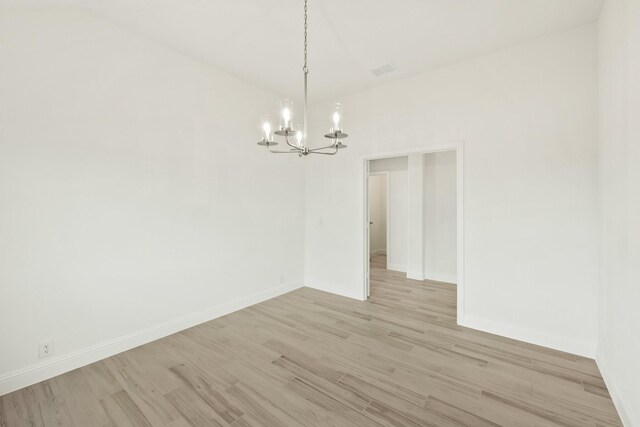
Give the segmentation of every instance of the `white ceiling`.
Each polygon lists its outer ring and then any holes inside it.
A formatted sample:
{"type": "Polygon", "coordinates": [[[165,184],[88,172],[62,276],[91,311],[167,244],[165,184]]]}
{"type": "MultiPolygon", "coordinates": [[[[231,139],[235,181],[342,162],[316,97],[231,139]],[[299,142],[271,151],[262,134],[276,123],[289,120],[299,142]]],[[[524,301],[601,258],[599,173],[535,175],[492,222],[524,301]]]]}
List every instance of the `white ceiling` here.
{"type": "MultiPolygon", "coordinates": [[[[326,100],[423,71],[455,62],[529,39],[593,21],[597,18],[603,0],[309,0],[309,37],[310,95],[312,101],[326,100]],[[377,78],[370,70],[390,62],[394,63],[398,70],[377,78]]],[[[299,97],[301,90],[302,44],[302,0],[0,0],[0,9],[29,8],[76,5],[91,11],[125,28],[171,46],[218,68],[283,96],[299,97]]]]}

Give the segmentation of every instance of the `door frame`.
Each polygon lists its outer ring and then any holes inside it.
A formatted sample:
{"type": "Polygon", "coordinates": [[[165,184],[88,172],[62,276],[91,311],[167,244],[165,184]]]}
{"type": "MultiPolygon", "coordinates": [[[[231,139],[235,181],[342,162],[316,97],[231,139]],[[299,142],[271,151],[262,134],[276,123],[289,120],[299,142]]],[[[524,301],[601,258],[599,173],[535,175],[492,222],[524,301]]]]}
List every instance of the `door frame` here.
{"type": "MultiPolygon", "coordinates": [[[[389,206],[390,176],[390,171],[370,172],[369,170],[367,177],[367,196],[366,194],[367,202],[366,213],[367,219],[366,223],[367,229],[367,259],[371,258],[370,249],[370,223],[368,191],[369,191],[368,178],[372,176],[385,176],[386,188],[386,199],[385,203],[386,213],[386,243],[385,252],[388,261],[389,237],[390,237],[389,228],[389,216],[390,210],[389,206]]],[[[366,282],[366,297],[370,297],[370,288],[369,279],[370,271],[369,264],[367,264],[367,269],[366,273],[367,277],[366,282]]]]}
{"type": "MultiPolygon", "coordinates": [[[[457,324],[463,319],[465,310],[464,263],[464,160],[464,142],[460,140],[450,142],[412,149],[379,153],[373,153],[361,156],[362,166],[362,190],[363,214],[361,218],[361,228],[364,232],[363,247],[363,263],[364,279],[362,285],[362,299],[367,300],[369,293],[370,282],[369,261],[369,227],[368,192],[369,162],[374,160],[418,154],[426,154],[447,151],[456,151],[456,202],[457,258],[456,262],[457,290],[457,324]]],[[[387,191],[387,199],[389,195],[387,191]]]]}

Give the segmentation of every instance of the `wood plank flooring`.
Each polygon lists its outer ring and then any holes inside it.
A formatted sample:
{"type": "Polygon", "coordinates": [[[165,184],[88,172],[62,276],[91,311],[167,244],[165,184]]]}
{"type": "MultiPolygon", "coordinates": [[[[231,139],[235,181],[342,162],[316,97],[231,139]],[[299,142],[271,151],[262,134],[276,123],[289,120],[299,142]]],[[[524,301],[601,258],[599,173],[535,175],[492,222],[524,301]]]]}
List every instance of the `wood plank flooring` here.
{"type": "Polygon", "coordinates": [[[456,326],[456,294],[455,285],[407,280],[403,274],[384,269],[385,257],[376,257],[372,263],[371,298],[365,303],[306,288],[282,296],[7,395],[0,397],[0,426],[303,426],[622,426],[597,367],[592,360],[456,326]]]}

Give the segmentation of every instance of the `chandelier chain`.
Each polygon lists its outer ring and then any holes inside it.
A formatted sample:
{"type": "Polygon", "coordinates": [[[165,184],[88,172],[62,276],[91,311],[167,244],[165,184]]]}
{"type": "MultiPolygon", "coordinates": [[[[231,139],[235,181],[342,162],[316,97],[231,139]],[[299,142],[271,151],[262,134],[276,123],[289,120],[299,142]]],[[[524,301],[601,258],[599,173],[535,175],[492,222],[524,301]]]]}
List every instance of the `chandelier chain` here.
{"type": "Polygon", "coordinates": [[[303,71],[306,75],[309,71],[307,61],[307,12],[308,8],[307,4],[307,0],[305,0],[304,3],[304,62],[303,71]]]}

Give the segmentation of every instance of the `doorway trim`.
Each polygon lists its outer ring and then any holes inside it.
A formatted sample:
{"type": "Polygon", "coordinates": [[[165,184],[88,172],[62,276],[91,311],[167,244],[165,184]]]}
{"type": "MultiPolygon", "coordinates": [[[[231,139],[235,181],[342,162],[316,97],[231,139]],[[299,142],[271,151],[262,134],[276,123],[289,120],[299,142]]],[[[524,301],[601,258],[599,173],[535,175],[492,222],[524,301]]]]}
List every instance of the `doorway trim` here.
{"type": "MultiPolygon", "coordinates": [[[[385,176],[386,180],[386,199],[385,203],[386,215],[386,224],[385,228],[386,234],[386,242],[385,253],[388,262],[389,239],[390,235],[389,230],[389,217],[390,209],[389,205],[390,195],[390,172],[388,171],[372,172],[368,171],[367,176],[367,192],[366,196],[367,200],[366,213],[369,214],[368,198],[369,194],[368,193],[369,187],[368,185],[369,177],[374,176],[385,176]]],[[[367,227],[366,233],[368,260],[371,256],[370,251],[370,215],[367,215],[366,225],[367,227]]],[[[370,296],[369,280],[366,278],[365,299],[370,296]]],[[[370,274],[368,264],[367,265],[367,278],[370,274]]]]}
{"type": "Polygon", "coordinates": [[[406,156],[416,154],[426,154],[447,151],[456,151],[456,211],[457,251],[456,255],[457,297],[457,324],[461,322],[464,317],[465,310],[464,263],[464,164],[464,143],[461,139],[449,142],[411,149],[390,152],[374,153],[361,156],[362,172],[362,190],[363,214],[361,218],[361,230],[363,230],[363,262],[364,280],[362,284],[362,300],[368,299],[370,277],[369,266],[369,234],[368,191],[369,161],[374,160],[406,156]]]}

